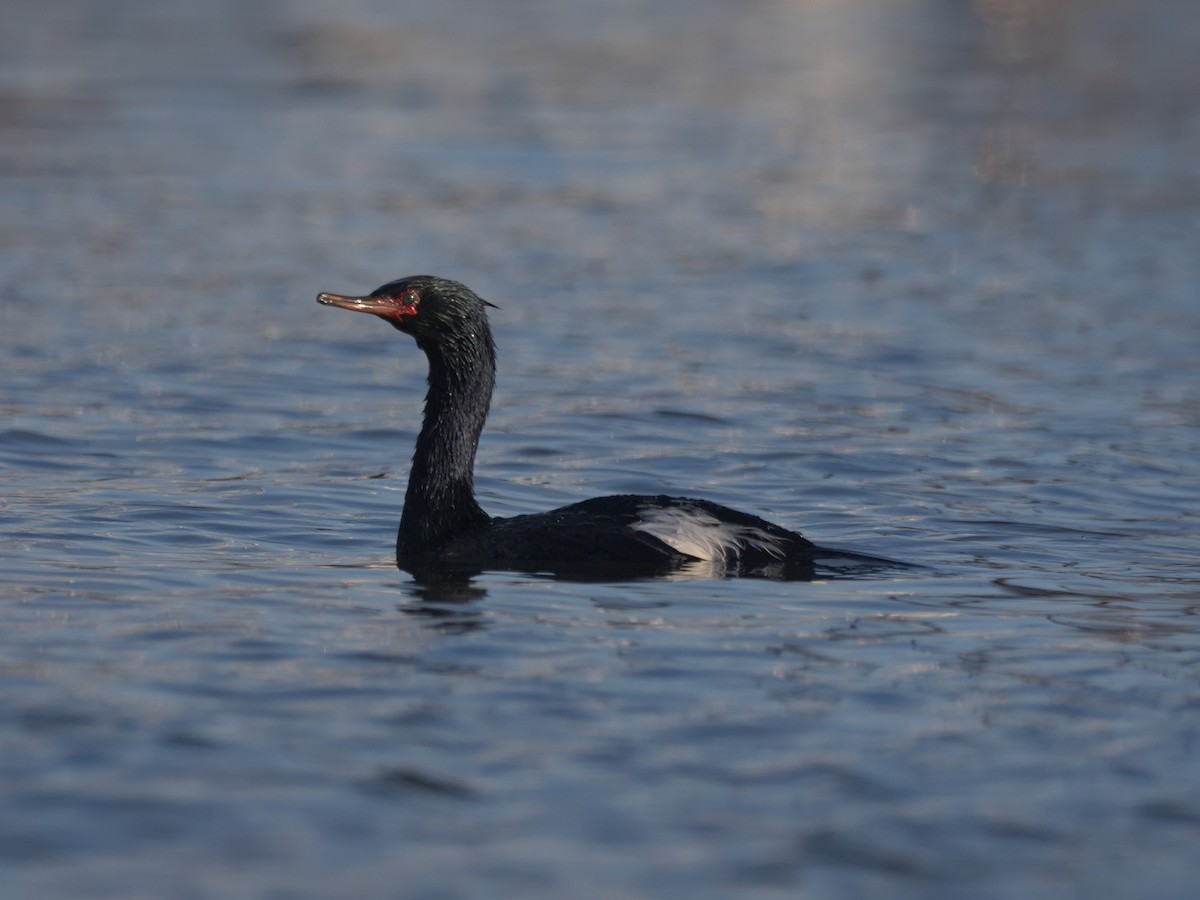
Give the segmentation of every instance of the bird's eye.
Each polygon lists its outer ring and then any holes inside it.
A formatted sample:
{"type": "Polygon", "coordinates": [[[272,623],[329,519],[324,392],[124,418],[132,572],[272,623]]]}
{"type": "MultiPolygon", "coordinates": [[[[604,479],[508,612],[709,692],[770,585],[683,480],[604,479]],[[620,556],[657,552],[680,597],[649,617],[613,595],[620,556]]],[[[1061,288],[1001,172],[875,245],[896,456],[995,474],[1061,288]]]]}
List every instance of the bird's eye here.
{"type": "Polygon", "coordinates": [[[418,311],[418,307],[421,299],[419,291],[415,289],[409,289],[397,299],[397,313],[402,316],[415,316],[418,311]]]}

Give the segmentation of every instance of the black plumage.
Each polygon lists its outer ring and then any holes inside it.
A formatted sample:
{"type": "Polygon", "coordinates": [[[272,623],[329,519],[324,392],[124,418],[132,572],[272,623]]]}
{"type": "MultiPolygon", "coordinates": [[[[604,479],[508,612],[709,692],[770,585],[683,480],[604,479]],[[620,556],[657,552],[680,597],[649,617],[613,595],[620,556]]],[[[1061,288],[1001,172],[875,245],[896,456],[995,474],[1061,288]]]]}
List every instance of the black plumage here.
{"type": "Polygon", "coordinates": [[[664,496],[620,495],[590,499],[547,512],[504,518],[487,516],[476,500],[473,479],[476,448],[488,413],[495,380],[496,353],[484,301],[463,284],[431,276],[414,276],[387,283],[363,298],[323,293],[316,298],[321,304],[375,314],[414,338],[429,360],[428,387],[422,428],[417,439],[396,545],[397,565],[416,574],[502,569],[597,577],[661,576],[680,573],[811,579],[815,561],[826,555],[861,564],[888,564],[885,560],[818,548],[803,536],[758,518],[708,501],[664,496]]]}

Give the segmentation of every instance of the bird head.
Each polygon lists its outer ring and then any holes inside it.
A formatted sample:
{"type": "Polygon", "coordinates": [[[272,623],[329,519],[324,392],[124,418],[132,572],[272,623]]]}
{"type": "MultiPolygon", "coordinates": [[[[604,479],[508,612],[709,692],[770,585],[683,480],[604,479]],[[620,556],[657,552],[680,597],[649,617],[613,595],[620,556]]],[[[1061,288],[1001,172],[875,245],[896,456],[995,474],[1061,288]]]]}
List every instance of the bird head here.
{"type": "Polygon", "coordinates": [[[476,295],[471,289],[458,282],[427,275],[418,275],[392,281],[363,296],[349,296],[322,292],[316,297],[319,304],[377,315],[403,332],[413,335],[421,346],[451,343],[475,336],[487,328],[485,307],[494,306],[476,295]]]}

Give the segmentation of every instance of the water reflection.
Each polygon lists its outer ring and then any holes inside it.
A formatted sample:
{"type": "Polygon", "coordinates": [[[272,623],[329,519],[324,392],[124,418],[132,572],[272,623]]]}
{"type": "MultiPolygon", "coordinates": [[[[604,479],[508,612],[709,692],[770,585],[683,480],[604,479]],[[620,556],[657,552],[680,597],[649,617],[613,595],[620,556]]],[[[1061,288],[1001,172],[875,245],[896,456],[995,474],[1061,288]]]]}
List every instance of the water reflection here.
{"type": "Polygon", "coordinates": [[[475,584],[470,574],[445,572],[427,573],[404,586],[404,590],[415,598],[415,603],[398,606],[401,613],[427,620],[429,627],[446,634],[464,634],[483,629],[486,624],[486,615],[475,604],[487,597],[487,590],[475,584]]]}
{"type": "Polygon", "coordinates": [[[712,581],[733,578],[749,578],[788,582],[901,576],[904,572],[922,570],[922,566],[890,559],[828,548],[816,548],[814,559],[783,560],[749,570],[731,570],[720,560],[668,559],[626,564],[614,561],[581,563],[565,560],[552,567],[527,568],[518,565],[489,568],[435,564],[424,564],[406,568],[413,578],[414,589],[422,598],[459,602],[481,599],[485,591],[473,585],[473,580],[487,571],[515,572],[567,583],[607,583],[712,581]]]}

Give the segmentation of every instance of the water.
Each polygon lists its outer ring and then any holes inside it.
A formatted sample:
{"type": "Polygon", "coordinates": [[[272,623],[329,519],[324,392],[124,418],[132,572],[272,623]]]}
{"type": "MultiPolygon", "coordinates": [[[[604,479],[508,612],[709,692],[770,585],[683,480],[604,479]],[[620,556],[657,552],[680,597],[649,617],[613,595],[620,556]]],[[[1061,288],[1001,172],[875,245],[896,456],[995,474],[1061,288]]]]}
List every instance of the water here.
{"type": "Polygon", "coordinates": [[[1195,23],[1190,4],[696,3],[292,3],[11,3],[0,36],[0,524],[0,866],[3,897],[1184,897],[1200,873],[1200,637],[1196,627],[1200,434],[1195,23]],[[575,584],[510,573],[484,575],[454,595],[419,589],[389,559],[423,387],[424,360],[407,339],[378,322],[317,307],[317,290],[357,292],[421,270],[462,279],[495,303],[501,384],[478,462],[481,500],[502,515],[624,490],[699,495],[764,515],[826,544],[904,558],[926,568],[868,579],[785,584],[745,580],[575,584]]]}

